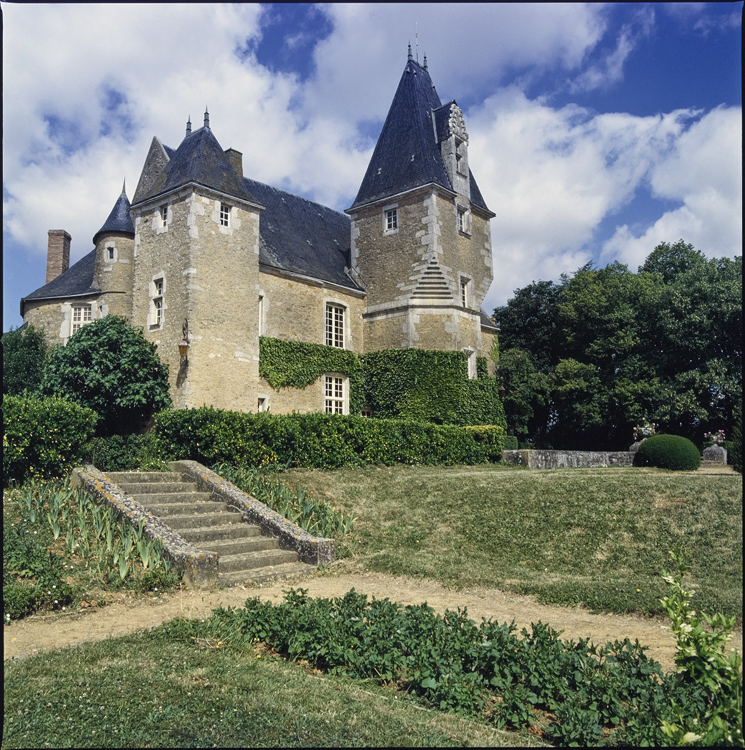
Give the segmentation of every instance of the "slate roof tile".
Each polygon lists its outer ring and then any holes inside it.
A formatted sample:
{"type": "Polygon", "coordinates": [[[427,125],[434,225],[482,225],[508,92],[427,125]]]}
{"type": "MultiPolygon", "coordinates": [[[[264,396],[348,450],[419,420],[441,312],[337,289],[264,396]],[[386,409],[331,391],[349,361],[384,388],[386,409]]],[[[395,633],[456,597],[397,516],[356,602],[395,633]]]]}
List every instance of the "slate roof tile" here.
{"type": "Polygon", "coordinates": [[[265,208],[260,214],[260,263],[265,266],[293,272],[356,289],[361,289],[345,271],[349,263],[351,230],[349,217],[332,209],[248,178],[243,179],[246,189],[265,208]]]}
{"type": "Polygon", "coordinates": [[[114,206],[106,221],[93,238],[94,245],[96,244],[98,236],[102,233],[107,232],[117,232],[135,234],[135,229],[130,214],[130,202],[123,187],[122,192],[114,206]]]}
{"type": "Polygon", "coordinates": [[[74,264],[66,271],[54,279],[25,297],[21,301],[21,307],[26,300],[58,298],[100,293],[101,289],[93,284],[96,250],[94,249],[74,264]]]}

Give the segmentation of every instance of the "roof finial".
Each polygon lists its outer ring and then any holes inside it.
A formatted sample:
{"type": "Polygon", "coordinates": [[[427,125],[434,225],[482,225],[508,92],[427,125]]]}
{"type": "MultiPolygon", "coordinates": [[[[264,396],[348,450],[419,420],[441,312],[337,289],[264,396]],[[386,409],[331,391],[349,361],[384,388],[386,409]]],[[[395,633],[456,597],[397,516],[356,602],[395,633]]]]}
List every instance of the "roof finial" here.
{"type": "Polygon", "coordinates": [[[208,129],[210,128],[209,119],[209,115],[207,105],[205,110],[204,117],[204,127],[208,129]]]}
{"type": "Polygon", "coordinates": [[[410,62],[412,59],[412,52],[411,45],[409,42],[408,47],[408,55],[407,60],[410,62]]]}
{"type": "Polygon", "coordinates": [[[417,64],[419,63],[418,54],[418,23],[415,23],[415,27],[416,33],[415,32],[416,46],[416,60],[417,64]]]}
{"type": "Polygon", "coordinates": [[[424,70],[427,71],[428,69],[427,62],[427,58],[426,54],[424,54],[424,58],[423,65],[424,70]]]}
{"type": "Polygon", "coordinates": [[[123,180],[122,195],[126,195],[126,179],[123,180]]]}
{"type": "Polygon", "coordinates": [[[186,130],[186,136],[190,135],[192,131],[191,123],[190,118],[190,114],[187,121],[186,130]]]}

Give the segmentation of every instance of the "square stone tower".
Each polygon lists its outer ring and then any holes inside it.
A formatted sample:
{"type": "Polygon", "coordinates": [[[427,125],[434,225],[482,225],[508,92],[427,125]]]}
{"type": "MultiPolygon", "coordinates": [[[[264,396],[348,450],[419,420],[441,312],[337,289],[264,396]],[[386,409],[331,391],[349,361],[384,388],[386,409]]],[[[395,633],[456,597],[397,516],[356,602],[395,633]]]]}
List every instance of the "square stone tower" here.
{"type": "Polygon", "coordinates": [[[172,400],[176,408],[197,407],[206,403],[219,408],[243,411],[254,411],[257,401],[259,348],[258,300],[259,280],[259,214],[262,208],[247,192],[237,167],[239,152],[224,152],[212,133],[206,112],[204,126],[192,133],[190,123],[180,147],[169,154],[155,137],[148,155],[132,205],[132,217],[135,225],[132,323],[143,328],[146,337],[157,345],[159,358],[168,365],[172,400]],[[188,354],[179,354],[179,344],[187,334],[188,354]]]}

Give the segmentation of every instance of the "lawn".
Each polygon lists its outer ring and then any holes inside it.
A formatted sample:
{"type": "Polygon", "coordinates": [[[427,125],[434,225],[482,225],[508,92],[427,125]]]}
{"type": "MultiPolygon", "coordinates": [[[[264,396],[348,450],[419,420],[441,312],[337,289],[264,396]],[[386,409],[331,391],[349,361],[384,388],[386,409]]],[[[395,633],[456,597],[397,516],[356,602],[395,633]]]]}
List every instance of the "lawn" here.
{"type": "Polygon", "coordinates": [[[595,611],[652,615],[664,614],[658,600],[668,592],[659,572],[670,567],[669,552],[677,542],[684,548],[692,562],[688,582],[696,591],[696,605],[705,611],[734,615],[742,622],[742,480],[740,475],[711,475],[626,467],[532,471],[490,465],[469,467],[376,467],[332,471],[292,470],[284,474],[289,485],[301,485],[309,495],[328,502],[359,519],[339,551],[370,570],[433,579],[455,588],[474,586],[495,587],[538,596],[542,604],[583,605],[595,611]]]}

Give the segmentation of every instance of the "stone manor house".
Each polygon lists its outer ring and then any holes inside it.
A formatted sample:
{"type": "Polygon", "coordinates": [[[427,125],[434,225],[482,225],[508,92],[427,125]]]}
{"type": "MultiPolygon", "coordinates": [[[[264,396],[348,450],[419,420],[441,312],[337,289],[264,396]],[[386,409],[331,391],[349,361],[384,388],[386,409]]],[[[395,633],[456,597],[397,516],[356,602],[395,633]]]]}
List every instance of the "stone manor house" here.
{"type": "Polygon", "coordinates": [[[489,356],[499,329],[480,307],[492,281],[492,257],[489,219],[495,215],[487,208],[469,166],[468,137],[462,113],[455,100],[442,105],[425,63],[413,60],[411,50],[367,171],[352,206],[342,213],[243,176],[242,152],[219,146],[206,112],[203,126],[193,131],[189,121],[183,141],[173,150],[154,136],[131,203],[123,190],[106,221],[93,237],[94,249],[70,267],[70,235],[64,230],[49,230],[46,284],[20,300],[24,322],[41,328],[49,344],[64,344],[81,326],[110,314],[122,315],[156,345],[159,358],[169,366],[171,396],[176,408],[206,405],[242,411],[349,413],[348,382],[342,373],[328,372],[306,388],[273,389],[259,374],[260,337],[315,343],[362,353],[408,347],[466,352],[469,377],[476,377],[476,356],[489,356]]]}

